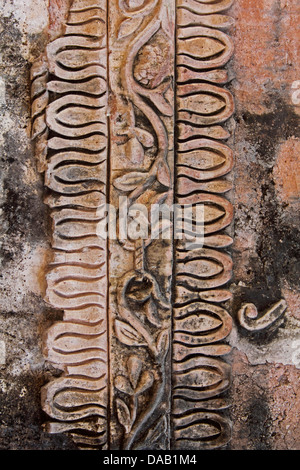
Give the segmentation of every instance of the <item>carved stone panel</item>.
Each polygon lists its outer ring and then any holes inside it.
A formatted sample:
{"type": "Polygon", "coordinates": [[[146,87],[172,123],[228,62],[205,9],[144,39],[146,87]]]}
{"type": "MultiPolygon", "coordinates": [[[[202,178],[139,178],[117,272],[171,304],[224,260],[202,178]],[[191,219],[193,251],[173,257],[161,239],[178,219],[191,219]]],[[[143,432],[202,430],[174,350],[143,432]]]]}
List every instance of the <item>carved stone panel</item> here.
{"type": "Polygon", "coordinates": [[[230,405],[224,395],[230,384],[230,368],[222,357],[230,351],[225,339],[230,334],[232,322],[230,314],[221,304],[232,297],[227,287],[231,277],[232,261],[227,251],[233,240],[226,233],[226,228],[231,224],[233,216],[232,204],[224,196],[231,188],[231,183],[226,176],[233,168],[233,152],[225,142],[230,138],[230,133],[222,124],[231,117],[234,111],[233,95],[223,87],[228,80],[227,71],[223,69],[231,57],[233,50],[232,42],[224,31],[232,24],[231,18],[220,14],[229,7],[231,2],[220,1],[213,4],[188,0],[177,3],[176,51],[176,107],[177,111],[176,174],[175,194],[178,204],[190,204],[196,211],[198,206],[204,207],[203,236],[201,244],[188,247],[188,236],[176,244],[175,261],[173,327],[173,416],[174,436],[173,447],[177,449],[214,449],[226,444],[230,439],[230,422],[223,412],[230,405]]]}
{"type": "Polygon", "coordinates": [[[234,22],[226,13],[233,1],[159,0],[73,0],[62,35],[48,44],[45,53],[32,67],[32,130],[39,170],[44,173],[45,197],[52,221],[52,259],[48,268],[46,301],[53,309],[63,312],[62,321],[54,323],[45,333],[44,356],[61,374],[42,388],[42,407],[51,420],[45,425],[49,433],[69,433],[80,449],[214,449],[229,443],[231,425],[226,413],[229,403],[226,393],[230,386],[231,370],[224,357],[231,351],[226,341],[233,321],[224,303],[231,299],[229,287],[232,271],[230,226],[233,219],[233,208],[228,196],[232,186],[229,174],[233,167],[232,143],[234,100],[226,85],[229,81],[227,65],[233,53],[233,44],[227,32],[234,22]],[[178,237],[177,210],[190,209],[189,229],[178,237]],[[155,219],[153,206],[163,208],[164,214],[155,219]],[[192,241],[195,227],[201,230],[201,240],[192,241]],[[168,228],[163,221],[167,213],[172,214],[168,228]],[[200,223],[195,214],[201,209],[203,216],[200,223]],[[105,224],[105,236],[98,231],[105,224]]]}
{"type": "Polygon", "coordinates": [[[107,56],[106,3],[102,0],[85,1],[73,0],[65,28],[64,35],[50,43],[43,57],[32,67],[32,99],[33,136],[36,140],[36,150],[40,171],[45,171],[46,202],[51,209],[53,232],[52,242],[53,256],[47,275],[47,295],[45,300],[54,308],[64,311],[63,321],[53,325],[46,333],[44,352],[47,359],[63,372],[61,377],[52,380],[42,389],[42,407],[53,420],[46,425],[50,433],[70,432],[75,443],[84,448],[107,448],[109,395],[107,301],[106,291],[108,287],[107,264],[108,257],[106,241],[97,236],[97,224],[101,215],[101,205],[106,203],[108,156],[107,88],[107,56]]]}
{"type": "Polygon", "coordinates": [[[113,448],[129,449],[155,445],[164,449],[169,447],[170,425],[169,421],[170,405],[171,360],[170,351],[171,320],[172,240],[152,239],[150,232],[137,239],[133,238],[130,229],[130,215],[140,210],[141,205],[150,212],[152,204],[172,205],[173,200],[174,130],[174,31],[175,11],[174,4],[160,0],[153,0],[142,2],[110,1],[109,22],[109,74],[110,94],[109,98],[111,142],[110,165],[110,203],[119,210],[119,217],[125,209],[129,215],[127,234],[117,233],[117,239],[109,242],[110,261],[109,265],[110,293],[109,309],[111,365],[111,444],[113,448]],[[165,430],[159,437],[152,431],[158,427],[165,430]]]}

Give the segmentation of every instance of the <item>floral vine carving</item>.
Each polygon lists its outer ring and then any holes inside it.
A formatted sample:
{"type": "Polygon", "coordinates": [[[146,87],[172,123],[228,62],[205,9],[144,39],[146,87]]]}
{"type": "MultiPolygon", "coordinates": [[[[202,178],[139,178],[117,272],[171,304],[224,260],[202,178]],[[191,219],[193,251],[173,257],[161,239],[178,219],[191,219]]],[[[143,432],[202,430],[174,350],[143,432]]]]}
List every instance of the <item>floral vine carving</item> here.
{"type": "MultiPolygon", "coordinates": [[[[136,1],[120,1],[120,9],[127,18],[121,23],[118,35],[119,40],[125,39],[135,33],[134,37],[130,42],[121,73],[122,88],[125,92],[125,99],[131,111],[124,112],[126,124],[120,131],[118,135],[120,142],[127,142],[127,149],[129,141],[135,154],[143,154],[145,149],[155,146],[155,140],[151,133],[137,127],[134,109],[139,109],[152,125],[157,142],[157,153],[148,171],[134,171],[118,178],[113,183],[116,188],[128,194],[130,204],[136,202],[143,193],[157,182],[167,191],[171,184],[170,170],[167,162],[168,146],[167,132],[160,115],[173,116],[173,109],[165,96],[171,85],[170,77],[165,77],[162,82],[153,88],[148,88],[135,77],[134,66],[136,58],[141,50],[158,31],[162,30],[166,36],[171,36],[172,25],[167,22],[169,17],[167,13],[162,13],[163,5],[161,0],[154,0],[142,2],[136,1]],[[160,21],[158,17],[164,18],[164,22],[160,21]],[[154,108],[148,104],[147,100],[151,102],[154,108]],[[153,16],[148,14],[154,11],[153,16]]],[[[154,52],[158,48],[152,47],[154,52]]]]}
{"type": "MultiPolygon", "coordinates": [[[[161,67],[167,53],[162,46],[165,41],[173,40],[173,26],[169,20],[168,7],[162,0],[119,0],[119,8],[123,16],[117,31],[117,40],[127,48],[120,71],[121,96],[116,97],[115,107],[118,111],[116,142],[124,151],[124,158],[129,158],[130,163],[136,163],[136,168],[116,177],[113,182],[114,188],[127,195],[129,208],[139,202],[149,206],[166,200],[171,186],[171,174],[168,162],[169,142],[165,119],[173,116],[173,109],[168,100],[168,95],[173,86],[168,67],[161,67]],[[149,124],[149,129],[140,126],[140,116],[149,124]],[[152,59],[147,65],[147,57],[152,59]],[[150,71],[145,73],[147,66],[150,71]]],[[[126,363],[127,377],[120,375],[115,378],[114,385],[117,390],[116,406],[118,419],[124,430],[123,448],[128,449],[138,445],[137,439],[143,431],[149,441],[155,442],[162,431],[167,425],[159,410],[166,384],[166,359],[170,346],[169,330],[170,314],[170,305],[163,295],[155,277],[147,271],[147,264],[144,259],[146,247],[151,243],[151,238],[147,240],[121,241],[124,249],[135,251],[135,269],[127,274],[120,280],[117,291],[118,316],[113,324],[117,339],[123,344],[131,348],[145,348],[148,353],[150,366],[147,371],[142,371],[142,362],[137,355],[131,353],[126,363]],[[152,424],[156,431],[152,433],[149,428],[152,424]],[[143,411],[140,404],[144,400],[143,411]]]]}
{"type": "Polygon", "coordinates": [[[132,398],[129,407],[125,401],[117,398],[116,402],[118,418],[125,430],[125,439],[124,448],[128,449],[132,447],[138,434],[144,428],[146,421],[150,427],[149,420],[155,409],[159,406],[165,385],[165,361],[170,347],[169,331],[166,324],[167,320],[165,313],[169,308],[168,304],[162,295],[157,282],[149,273],[132,271],[121,280],[118,297],[119,314],[121,318],[115,319],[115,332],[119,342],[132,347],[144,347],[148,349],[150,355],[154,358],[159,371],[149,370],[142,373],[142,362],[137,356],[131,355],[127,362],[128,378],[120,375],[115,380],[115,388],[132,398]],[[152,399],[147,408],[142,414],[138,415],[138,398],[151,387],[153,388],[152,399]]]}

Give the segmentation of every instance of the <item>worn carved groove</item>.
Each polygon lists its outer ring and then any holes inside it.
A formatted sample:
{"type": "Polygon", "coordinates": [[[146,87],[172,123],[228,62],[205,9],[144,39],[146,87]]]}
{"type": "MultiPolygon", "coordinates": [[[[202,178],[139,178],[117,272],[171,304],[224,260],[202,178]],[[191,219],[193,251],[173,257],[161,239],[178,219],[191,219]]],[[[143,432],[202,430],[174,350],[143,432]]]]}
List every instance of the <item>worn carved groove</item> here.
{"type": "MultiPolygon", "coordinates": [[[[234,99],[225,86],[230,80],[225,67],[233,54],[233,44],[226,31],[234,22],[225,12],[233,1],[167,0],[73,0],[62,36],[51,42],[43,56],[32,66],[32,130],[39,171],[44,174],[45,200],[50,209],[53,231],[51,243],[53,256],[48,270],[46,300],[52,308],[63,312],[62,320],[50,326],[45,336],[44,356],[62,374],[48,382],[42,389],[42,407],[52,420],[45,426],[50,433],[68,433],[80,449],[212,449],[224,446],[229,442],[231,426],[226,414],[229,405],[226,393],[230,385],[230,367],[222,357],[231,352],[226,340],[231,330],[233,320],[223,304],[231,299],[229,287],[232,271],[230,224],[233,218],[233,207],[227,196],[233,185],[229,177],[234,161],[230,143],[232,126],[226,126],[234,111],[234,99]],[[182,239],[177,240],[177,225],[172,221],[170,238],[162,238],[165,229],[161,219],[155,222],[156,239],[148,233],[137,240],[118,225],[116,237],[105,239],[98,236],[99,223],[106,219],[106,203],[115,206],[118,216],[138,209],[141,204],[149,210],[153,204],[164,204],[168,210],[174,204],[204,208],[203,245],[188,245],[195,233],[187,231],[182,239]]],[[[255,326],[244,311],[239,315],[246,325],[255,326]]],[[[191,212],[190,228],[200,223],[191,212]]]]}
{"type": "Polygon", "coordinates": [[[234,109],[233,97],[229,91],[222,87],[228,80],[227,71],[222,69],[230,59],[233,51],[233,45],[228,35],[222,31],[232,25],[232,19],[228,16],[215,14],[227,9],[232,2],[221,1],[212,3],[190,0],[178,0],[177,5],[177,52],[176,56],[177,80],[177,123],[178,137],[176,157],[176,199],[179,204],[204,205],[204,247],[187,248],[188,235],[176,244],[175,295],[173,346],[173,403],[174,449],[213,449],[226,445],[230,438],[230,423],[224,412],[229,405],[223,396],[230,385],[230,367],[222,357],[230,352],[230,347],[224,342],[231,331],[232,320],[226,309],[217,305],[231,298],[230,291],[221,289],[230,281],[232,270],[232,259],[224,250],[231,245],[232,239],[223,231],[231,224],[233,216],[232,204],[222,195],[231,189],[231,182],[224,178],[233,168],[233,152],[223,141],[230,137],[230,133],[220,125],[232,116],[234,109]]]}
{"type": "Polygon", "coordinates": [[[108,368],[107,323],[106,319],[107,259],[106,243],[96,235],[97,223],[103,216],[100,206],[106,202],[107,156],[107,120],[106,5],[104,0],[73,0],[63,36],[50,43],[45,54],[32,68],[32,134],[36,141],[36,150],[40,171],[45,172],[45,185],[50,191],[45,200],[50,207],[53,224],[53,257],[47,276],[47,289],[46,300],[51,306],[64,312],[63,321],[55,324],[47,332],[44,349],[45,358],[64,372],[60,378],[51,380],[42,390],[42,407],[53,420],[46,425],[50,433],[69,432],[79,448],[107,448],[108,368]]]}

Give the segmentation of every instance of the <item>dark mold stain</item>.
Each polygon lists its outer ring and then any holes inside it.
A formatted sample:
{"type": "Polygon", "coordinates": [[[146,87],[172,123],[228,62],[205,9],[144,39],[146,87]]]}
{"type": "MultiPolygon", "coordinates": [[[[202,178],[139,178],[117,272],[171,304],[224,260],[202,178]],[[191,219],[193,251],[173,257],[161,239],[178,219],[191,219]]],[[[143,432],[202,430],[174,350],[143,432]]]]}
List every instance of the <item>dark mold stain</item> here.
{"type": "Polygon", "coordinates": [[[269,435],[268,428],[271,423],[271,417],[267,401],[265,396],[261,397],[254,397],[250,400],[248,411],[248,424],[250,432],[250,437],[252,444],[252,450],[271,450],[271,446],[269,442],[269,435]]]}
{"type": "Polygon", "coordinates": [[[247,288],[236,288],[236,297],[235,302],[237,310],[241,302],[254,302],[260,310],[281,299],[281,282],[283,278],[293,288],[297,289],[299,285],[300,263],[299,229],[294,224],[288,222],[284,217],[284,208],[278,203],[273,176],[273,167],[276,161],[279,145],[292,137],[300,137],[299,116],[276,95],[270,95],[270,99],[276,103],[276,112],[259,115],[254,115],[247,113],[241,114],[236,118],[241,128],[240,133],[245,136],[245,140],[256,148],[257,159],[249,169],[249,174],[251,181],[256,181],[262,193],[260,205],[255,214],[249,208],[237,203],[236,218],[236,227],[240,224],[251,223],[254,216],[258,217],[258,226],[256,230],[258,237],[256,252],[258,256],[247,266],[248,274],[252,274],[253,280],[247,288]]]}

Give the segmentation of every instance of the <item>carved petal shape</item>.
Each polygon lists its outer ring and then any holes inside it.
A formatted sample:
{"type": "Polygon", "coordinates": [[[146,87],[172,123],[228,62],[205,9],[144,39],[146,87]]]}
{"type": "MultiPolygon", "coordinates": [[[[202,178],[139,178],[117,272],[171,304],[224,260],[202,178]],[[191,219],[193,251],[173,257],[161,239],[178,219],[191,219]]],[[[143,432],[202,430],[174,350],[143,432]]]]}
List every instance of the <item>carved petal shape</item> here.
{"type": "Polygon", "coordinates": [[[143,18],[138,17],[134,17],[125,20],[121,23],[120,28],[118,34],[118,39],[122,39],[132,34],[138,29],[142,22],[143,18]]]}
{"type": "Polygon", "coordinates": [[[122,424],[125,429],[127,433],[130,432],[132,424],[131,421],[131,417],[130,412],[128,407],[124,401],[118,398],[117,398],[116,402],[117,408],[117,413],[120,424],[122,424]]]}
{"type": "Polygon", "coordinates": [[[220,112],[224,106],[224,102],[216,97],[207,94],[201,93],[201,94],[190,96],[183,98],[179,98],[179,106],[180,110],[186,110],[193,113],[205,115],[206,114],[214,114],[220,112]]]}
{"type": "Polygon", "coordinates": [[[183,344],[196,346],[197,345],[213,343],[222,340],[227,337],[231,330],[232,325],[232,321],[231,317],[225,309],[211,304],[199,302],[194,302],[184,307],[175,308],[175,326],[174,337],[176,341],[179,341],[183,344]],[[196,315],[200,320],[205,318],[204,327],[214,326],[214,328],[209,329],[204,333],[201,329],[202,328],[198,321],[193,325],[200,328],[198,331],[196,328],[192,331],[192,324],[188,326],[189,319],[194,319],[196,315]],[[185,324],[185,328],[181,327],[185,324]]]}
{"type": "Polygon", "coordinates": [[[178,6],[182,7],[186,7],[193,12],[200,15],[202,14],[205,15],[221,12],[229,8],[232,4],[234,0],[220,0],[216,1],[206,0],[178,0],[178,6]]]}
{"type": "Polygon", "coordinates": [[[136,187],[144,182],[147,176],[147,174],[140,172],[130,172],[114,180],[113,185],[118,189],[126,192],[133,191],[136,187]]]}
{"type": "Polygon", "coordinates": [[[204,191],[209,192],[220,194],[227,192],[232,189],[232,182],[222,179],[216,179],[212,181],[206,182],[199,182],[196,178],[196,175],[192,175],[195,179],[191,179],[190,177],[182,177],[178,178],[177,189],[177,194],[181,196],[192,194],[194,192],[204,191]]]}
{"type": "Polygon", "coordinates": [[[212,149],[206,150],[202,149],[198,149],[187,153],[179,154],[178,159],[178,165],[183,165],[200,170],[211,170],[225,163],[225,157],[216,152],[212,149]]]}
{"type": "Polygon", "coordinates": [[[122,376],[117,376],[114,383],[116,388],[120,391],[124,393],[129,395],[133,395],[133,389],[130,384],[128,379],[126,377],[122,376]]]}
{"type": "Polygon", "coordinates": [[[128,324],[124,322],[117,319],[115,322],[115,330],[117,337],[118,338],[120,342],[129,346],[145,346],[146,344],[143,339],[141,335],[132,327],[128,324]]]}
{"type": "Polygon", "coordinates": [[[185,39],[184,44],[181,45],[180,50],[182,53],[189,54],[201,59],[207,59],[221,53],[224,49],[225,46],[215,39],[213,38],[201,37],[195,38],[185,39]]]}
{"type": "Polygon", "coordinates": [[[176,449],[199,449],[199,444],[201,445],[201,449],[214,449],[225,445],[230,440],[231,434],[231,430],[229,420],[217,413],[201,412],[194,412],[184,417],[178,418],[175,421],[175,431],[176,449]]]}
{"type": "Polygon", "coordinates": [[[86,51],[78,49],[76,50],[65,51],[57,53],[57,59],[64,67],[75,68],[79,66],[77,65],[83,63],[86,65],[93,65],[99,63],[99,51],[86,51]]]}
{"type": "Polygon", "coordinates": [[[175,381],[174,379],[175,388],[178,388],[179,386],[186,385],[193,388],[197,388],[212,387],[219,383],[220,379],[220,375],[208,370],[199,368],[192,371],[186,372],[180,375],[175,375],[175,381]]]}
{"type": "Polygon", "coordinates": [[[176,396],[180,397],[184,397],[188,399],[202,399],[214,396],[224,391],[229,387],[230,381],[230,366],[225,362],[220,359],[215,359],[202,356],[196,356],[182,362],[174,364],[174,388],[176,396]]]}
{"type": "Polygon", "coordinates": [[[192,26],[197,25],[201,26],[217,28],[221,29],[223,28],[227,28],[233,25],[235,21],[231,17],[223,15],[205,15],[201,16],[187,9],[183,8],[178,8],[178,15],[177,24],[180,26],[187,26],[191,25],[192,26]]]}
{"type": "Polygon", "coordinates": [[[178,55],[177,64],[202,70],[212,68],[217,68],[223,66],[230,58],[233,52],[233,46],[229,37],[221,31],[214,29],[194,25],[178,29],[178,55]]]}
{"type": "Polygon", "coordinates": [[[195,314],[183,319],[181,319],[176,321],[175,331],[180,331],[200,333],[206,332],[220,327],[222,323],[220,319],[210,316],[202,314],[196,315],[195,314]]]}
{"type": "Polygon", "coordinates": [[[192,260],[178,266],[178,273],[184,272],[186,274],[190,274],[200,278],[200,279],[205,278],[211,278],[219,274],[223,271],[223,267],[216,263],[215,261],[207,259],[200,259],[198,260],[192,260]]]}
{"type": "Polygon", "coordinates": [[[197,193],[187,196],[183,197],[178,197],[178,203],[187,205],[192,204],[204,204],[204,231],[206,235],[216,232],[228,226],[232,222],[233,216],[233,209],[232,205],[229,201],[222,197],[213,194],[203,193],[197,193]]]}
{"type": "Polygon", "coordinates": [[[177,162],[179,174],[183,174],[200,180],[206,180],[216,178],[224,175],[231,171],[234,162],[232,150],[227,146],[221,143],[206,139],[195,139],[195,140],[179,143],[179,147],[178,162],[177,162]]]}

